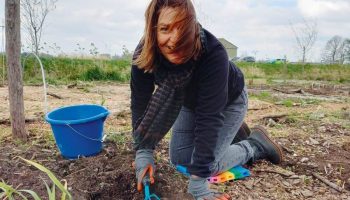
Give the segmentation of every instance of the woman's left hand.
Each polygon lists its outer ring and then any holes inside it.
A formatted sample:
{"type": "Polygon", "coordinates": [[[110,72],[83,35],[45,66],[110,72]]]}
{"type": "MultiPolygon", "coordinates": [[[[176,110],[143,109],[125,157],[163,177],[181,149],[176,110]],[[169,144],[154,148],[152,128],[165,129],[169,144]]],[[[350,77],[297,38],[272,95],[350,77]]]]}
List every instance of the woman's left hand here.
{"type": "Polygon", "coordinates": [[[188,192],[191,193],[196,200],[230,200],[231,198],[228,194],[224,193],[221,193],[215,190],[210,189],[209,187],[209,183],[207,179],[208,178],[202,178],[197,176],[191,175],[189,182],[188,188],[188,192]]]}

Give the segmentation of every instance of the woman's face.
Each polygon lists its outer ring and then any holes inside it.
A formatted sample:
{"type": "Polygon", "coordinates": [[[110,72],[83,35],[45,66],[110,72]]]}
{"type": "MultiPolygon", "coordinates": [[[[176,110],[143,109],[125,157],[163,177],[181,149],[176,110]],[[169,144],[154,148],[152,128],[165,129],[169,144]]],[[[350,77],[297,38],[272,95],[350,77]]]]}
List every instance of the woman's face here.
{"type": "Polygon", "coordinates": [[[183,60],[183,55],[182,57],[181,52],[173,52],[176,43],[179,38],[179,26],[175,24],[173,24],[176,18],[177,14],[177,8],[166,7],[161,9],[157,25],[157,40],[158,46],[161,52],[165,58],[172,63],[177,64],[181,64],[183,60]]]}

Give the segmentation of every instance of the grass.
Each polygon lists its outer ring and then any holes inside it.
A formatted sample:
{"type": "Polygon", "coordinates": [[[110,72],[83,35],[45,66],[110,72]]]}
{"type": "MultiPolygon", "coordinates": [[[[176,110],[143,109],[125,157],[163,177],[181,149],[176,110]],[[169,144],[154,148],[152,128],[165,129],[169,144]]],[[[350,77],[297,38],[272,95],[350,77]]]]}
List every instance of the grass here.
{"type": "Polygon", "coordinates": [[[335,123],[340,125],[345,129],[349,129],[350,127],[350,112],[348,111],[340,110],[336,110],[338,111],[333,111],[326,113],[327,117],[321,122],[330,123],[335,123]]]}
{"type": "MultiPolygon", "coordinates": [[[[130,78],[130,71],[131,61],[123,59],[117,60],[108,60],[88,59],[78,58],[56,57],[40,57],[41,61],[44,67],[46,78],[47,83],[55,85],[62,84],[68,84],[77,81],[106,81],[127,82],[130,78]]],[[[34,84],[42,84],[42,78],[40,66],[36,59],[33,57],[22,57],[21,61],[23,70],[23,77],[24,83],[29,85],[34,84]]],[[[0,77],[3,77],[3,66],[0,66],[0,77]]],[[[7,76],[5,73],[5,77],[7,76]]]]}
{"type": "Polygon", "coordinates": [[[282,102],[282,106],[283,105],[286,107],[293,107],[294,103],[292,100],[288,99],[284,99],[282,102]]]}
{"type": "MultiPolygon", "coordinates": [[[[111,124],[106,126],[106,130],[105,135],[106,133],[106,139],[104,140],[108,141],[113,142],[119,145],[125,145],[126,142],[131,140],[132,134],[131,135],[132,129],[132,128],[129,124],[123,125],[121,124],[117,125],[111,124]],[[118,128],[115,127],[117,126],[118,128]]],[[[116,120],[112,120],[114,121],[118,120],[117,118],[116,120]]],[[[120,117],[123,118],[123,116],[120,117]]]]}
{"type": "MultiPolygon", "coordinates": [[[[131,60],[127,59],[109,60],[85,58],[51,57],[41,57],[41,60],[44,66],[47,82],[52,85],[65,84],[69,84],[75,81],[111,81],[124,83],[130,81],[130,72],[131,60]]],[[[350,65],[328,64],[304,64],[306,65],[292,63],[282,64],[258,63],[253,63],[239,62],[235,64],[243,71],[246,79],[251,81],[255,80],[264,79],[268,81],[275,79],[285,80],[290,79],[303,80],[326,81],[331,81],[337,83],[350,83],[350,65]]],[[[23,77],[25,84],[41,84],[42,80],[41,75],[41,70],[39,65],[34,57],[22,57],[22,66],[24,70],[23,77]]],[[[3,70],[4,66],[0,66],[0,77],[4,77],[3,70]]]]}
{"type": "Polygon", "coordinates": [[[332,81],[338,83],[345,83],[350,82],[350,65],[328,64],[304,64],[306,65],[292,63],[282,64],[256,63],[239,62],[235,64],[240,68],[241,68],[247,79],[255,79],[264,78],[268,80],[273,79],[291,79],[304,80],[327,81],[332,81]]]}
{"type": "Polygon", "coordinates": [[[249,99],[256,99],[267,102],[272,103],[274,103],[280,100],[281,99],[277,99],[279,98],[273,96],[270,92],[266,91],[263,91],[257,94],[253,94],[249,95],[249,99]]]}
{"type": "Polygon", "coordinates": [[[125,144],[128,139],[127,138],[126,133],[122,132],[110,132],[105,135],[107,135],[106,140],[109,141],[110,141],[117,144],[118,145],[120,145],[125,144]]]}

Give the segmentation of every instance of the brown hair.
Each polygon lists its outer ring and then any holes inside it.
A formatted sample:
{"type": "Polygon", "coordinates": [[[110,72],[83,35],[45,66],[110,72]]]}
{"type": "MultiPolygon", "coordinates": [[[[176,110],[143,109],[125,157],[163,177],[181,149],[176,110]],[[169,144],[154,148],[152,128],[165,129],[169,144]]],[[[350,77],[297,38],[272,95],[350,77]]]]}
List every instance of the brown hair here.
{"type": "Polygon", "coordinates": [[[155,64],[157,55],[160,54],[160,50],[158,49],[157,38],[157,26],[159,15],[162,9],[166,7],[176,8],[178,12],[175,21],[172,25],[177,24],[179,25],[179,38],[175,45],[174,52],[182,52],[184,56],[183,62],[186,62],[192,58],[195,60],[198,58],[201,52],[200,30],[200,26],[196,19],[195,10],[191,1],[192,0],[152,0],[147,9],[145,15],[146,20],[144,34],[141,41],[141,46],[143,46],[140,50],[140,52],[134,52],[137,56],[133,63],[134,64],[148,72],[152,72],[155,64]]]}

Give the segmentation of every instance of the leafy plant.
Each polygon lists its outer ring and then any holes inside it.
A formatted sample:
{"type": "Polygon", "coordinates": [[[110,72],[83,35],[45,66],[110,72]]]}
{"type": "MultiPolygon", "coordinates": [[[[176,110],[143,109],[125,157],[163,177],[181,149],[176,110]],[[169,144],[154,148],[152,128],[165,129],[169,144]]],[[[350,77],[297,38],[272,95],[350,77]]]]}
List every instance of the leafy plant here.
{"type": "MultiPolygon", "coordinates": [[[[71,194],[68,192],[67,187],[67,183],[64,179],[64,185],[60,182],[50,170],[39,164],[33,161],[25,159],[21,157],[18,157],[27,163],[35,167],[41,171],[46,173],[50,179],[54,184],[53,184],[51,190],[45,180],[43,180],[46,187],[49,200],[55,200],[56,198],[56,188],[57,186],[60,190],[62,194],[61,196],[61,200],[66,200],[67,198],[71,200],[72,198],[71,194]]],[[[0,191],[0,199],[4,199],[13,200],[15,196],[19,196],[23,199],[25,200],[29,199],[23,194],[25,193],[30,194],[34,199],[35,200],[41,200],[41,198],[34,191],[30,190],[18,190],[7,184],[6,184],[3,179],[1,183],[0,181],[0,189],[3,191],[0,191]]]]}
{"type": "Polygon", "coordinates": [[[17,190],[11,186],[6,184],[3,179],[1,183],[0,181],[0,189],[3,191],[0,191],[0,199],[6,199],[13,200],[15,199],[14,196],[17,195],[21,197],[23,198],[21,199],[27,199],[22,193],[22,192],[26,192],[31,194],[35,200],[40,200],[40,199],[36,193],[32,191],[27,190],[17,190]]]}

